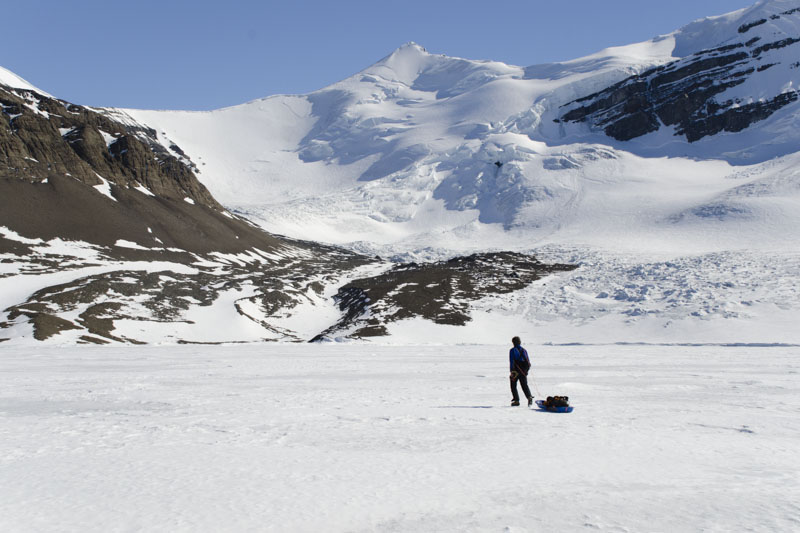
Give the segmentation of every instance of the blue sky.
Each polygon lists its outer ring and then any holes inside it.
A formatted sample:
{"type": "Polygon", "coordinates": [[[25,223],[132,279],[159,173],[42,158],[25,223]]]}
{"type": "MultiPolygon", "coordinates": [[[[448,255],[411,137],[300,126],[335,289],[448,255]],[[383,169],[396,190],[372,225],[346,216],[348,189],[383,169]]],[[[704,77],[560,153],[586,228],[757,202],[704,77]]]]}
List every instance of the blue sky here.
{"type": "Polygon", "coordinates": [[[280,93],[298,94],[316,90],[360,71],[411,40],[433,52],[472,59],[491,59],[521,66],[572,59],[607,47],[641,41],[673,30],[696,19],[750,6],[756,0],[605,0],[497,0],[493,2],[467,0],[347,1],[283,1],[85,0],[28,0],[5,3],[2,8],[3,28],[0,64],[57,97],[84,105],[163,109],[214,109],[280,93]]]}

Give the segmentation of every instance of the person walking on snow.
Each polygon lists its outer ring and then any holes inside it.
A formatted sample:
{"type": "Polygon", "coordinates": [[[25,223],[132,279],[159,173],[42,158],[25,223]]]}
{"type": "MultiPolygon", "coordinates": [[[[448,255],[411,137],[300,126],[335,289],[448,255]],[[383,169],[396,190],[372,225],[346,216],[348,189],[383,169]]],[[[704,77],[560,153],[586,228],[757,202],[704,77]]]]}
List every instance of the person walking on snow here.
{"type": "Polygon", "coordinates": [[[510,351],[509,355],[510,365],[510,385],[513,397],[511,406],[520,406],[517,388],[517,382],[519,381],[523,392],[528,400],[528,406],[532,405],[533,397],[530,392],[527,382],[527,375],[531,365],[527,352],[521,345],[521,339],[516,335],[512,340],[513,346],[510,351]]]}

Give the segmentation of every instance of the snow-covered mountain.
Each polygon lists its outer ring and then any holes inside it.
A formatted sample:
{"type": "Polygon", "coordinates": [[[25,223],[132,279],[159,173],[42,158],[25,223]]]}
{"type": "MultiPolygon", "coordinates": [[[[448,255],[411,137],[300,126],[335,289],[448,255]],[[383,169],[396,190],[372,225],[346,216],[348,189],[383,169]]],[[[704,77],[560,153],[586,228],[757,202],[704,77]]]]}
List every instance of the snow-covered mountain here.
{"type": "MultiPolygon", "coordinates": [[[[760,246],[784,247],[786,235],[764,241],[761,210],[777,211],[765,189],[785,201],[781,183],[791,172],[798,143],[796,88],[800,78],[797,62],[800,16],[797,1],[766,1],[730,14],[697,21],[673,33],[643,43],[610,49],[571,62],[522,68],[495,62],[473,61],[431,54],[416,44],[405,45],[366,70],[329,87],[304,96],[276,96],[212,112],[115,111],[114,115],[153,127],[165,145],[178,143],[198,167],[198,176],[219,200],[276,232],[325,242],[394,244],[398,252],[430,246],[475,250],[492,241],[504,247],[524,239],[525,245],[554,242],[602,245],[618,241],[639,250],[654,235],[676,241],[675,250],[733,247],[742,237],[715,227],[710,238],[705,238],[707,227],[698,228],[695,215],[735,216],[760,246]],[[758,177],[760,194],[755,200],[743,175],[758,177]]],[[[783,227],[800,228],[795,215],[786,212],[783,227]]]]}
{"type": "MultiPolygon", "coordinates": [[[[394,288],[386,289],[379,270],[357,280],[363,293],[339,293],[344,335],[369,327],[400,341],[436,339],[445,331],[466,342],[519,331],[554,341],[741,342],[798,342],[793,326],[800,314],[800,297],[793,285],[800,268],[800,143],[797,86],[800,81],[800,0],[766,0],[734,13],[698,20],[670,34],[563,63],[522,67],[435,55],[411,42],[354,76],[308,95],[280,95],[210,112],[96,109],[128,131],[145,132],[152,146],[186,163],[219,204],[274,233],[402,260],[444,260],[460,254],[508,250],[532,252],[550,262],[582,267],[512,291],[470,296],[455,306],[469,305],[470,329],[430,319],[421,310],[409,318],[395,308],[410,280],[425,274],[427,266],[408,277],[401,269],[390,275],[394,288]],[[391,317],[389,328],[375,317],[391,317]]],[[[482,257],[473,273],[479,279],[500,255],[482,257]]],[[[31,85],[4,71],[1,83],[31,85]]],[[[327,325],[337,324],[336,311],[326,310],[327,325]]],[[[312,305],[303,317],[317,316],[320,307],[312,305]]]]}

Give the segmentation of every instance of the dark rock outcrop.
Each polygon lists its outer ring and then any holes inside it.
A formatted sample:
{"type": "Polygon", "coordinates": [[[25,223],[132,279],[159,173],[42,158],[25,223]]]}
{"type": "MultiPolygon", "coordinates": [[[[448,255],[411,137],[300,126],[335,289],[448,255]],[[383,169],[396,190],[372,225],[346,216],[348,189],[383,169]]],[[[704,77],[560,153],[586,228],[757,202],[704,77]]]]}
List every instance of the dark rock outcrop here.
{"type": "Polygon", "coordinates": [[[314,339],[319,340],[344,332],[353,337],[372,337],[387,335],[386,324],[405,319],[420,317],[439,324],[464,325],[471,320],[469,312],[471,303],[491,294],[507,294],[521,289],[547,274],[575,269],[576,265],[542,264],[533,256],[509,252],[497,252],[458,257],[445,261],[422,264],[411,263],[400,265],[378,276],[356,280],[341,288],[336,298],[343,315],[341,321],[314,339]]]}
{"type": "Polygon", "coordinates": [[[199,182],[189,166],[183,163],[154,141],[154,132],[130,129],[91,109],[47,97],[30,90],[15,89],[0,84],[0,177],[20,179],[35,182],[43,180],[51,175],[68,176],[88,185],[99,185],[103,179],[122,188],[141,187],[162,198],[176,200],[190,199],[196,203],[218,210],[222,209],[203,185],[199,182]]]}
{"type": "MultiPolygon", "coordinates": [[[[743,101],[739,99],[718,100],[718,96],[776,65],[779,61],[761,62],[765,53],[800,43],[800,38],[789,37],[754,46],[762,40],[755,36],[745,42],[731,44],[698,52],[690,56],[648,70],[623,80],[600,91],[570,102],[556,122],[585,122],[616,140],[627,141],[658,130],[662,125],[675,127],[675,135],[684,136],[690,143],[724,131],[739,132],[756,122],[766,119],[776,111],[798,100],[797,91],[780,92],[769,98],[753,101],[743,101]]],[[[739,33],[744,33],[767,21],[757,21],[739,27],[739,33]]]]}

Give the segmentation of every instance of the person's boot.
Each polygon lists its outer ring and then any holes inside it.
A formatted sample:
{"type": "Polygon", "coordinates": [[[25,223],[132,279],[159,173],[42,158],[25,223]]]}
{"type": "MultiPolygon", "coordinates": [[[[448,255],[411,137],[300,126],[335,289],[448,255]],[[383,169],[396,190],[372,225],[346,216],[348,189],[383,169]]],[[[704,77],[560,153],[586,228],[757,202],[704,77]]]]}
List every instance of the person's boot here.
{"type": "Polygon", "coordinates": [[[533,397],[532,396],[527,398],[528,402],[527,406],[528,404],[529,408],[532,404],[533,402],[533,397]]]}
{"type": "Polygon", "coordinates": [[[519,406],[520,404],[518,400],[512,400],[511,405],[512,406],[519,406]]]}

